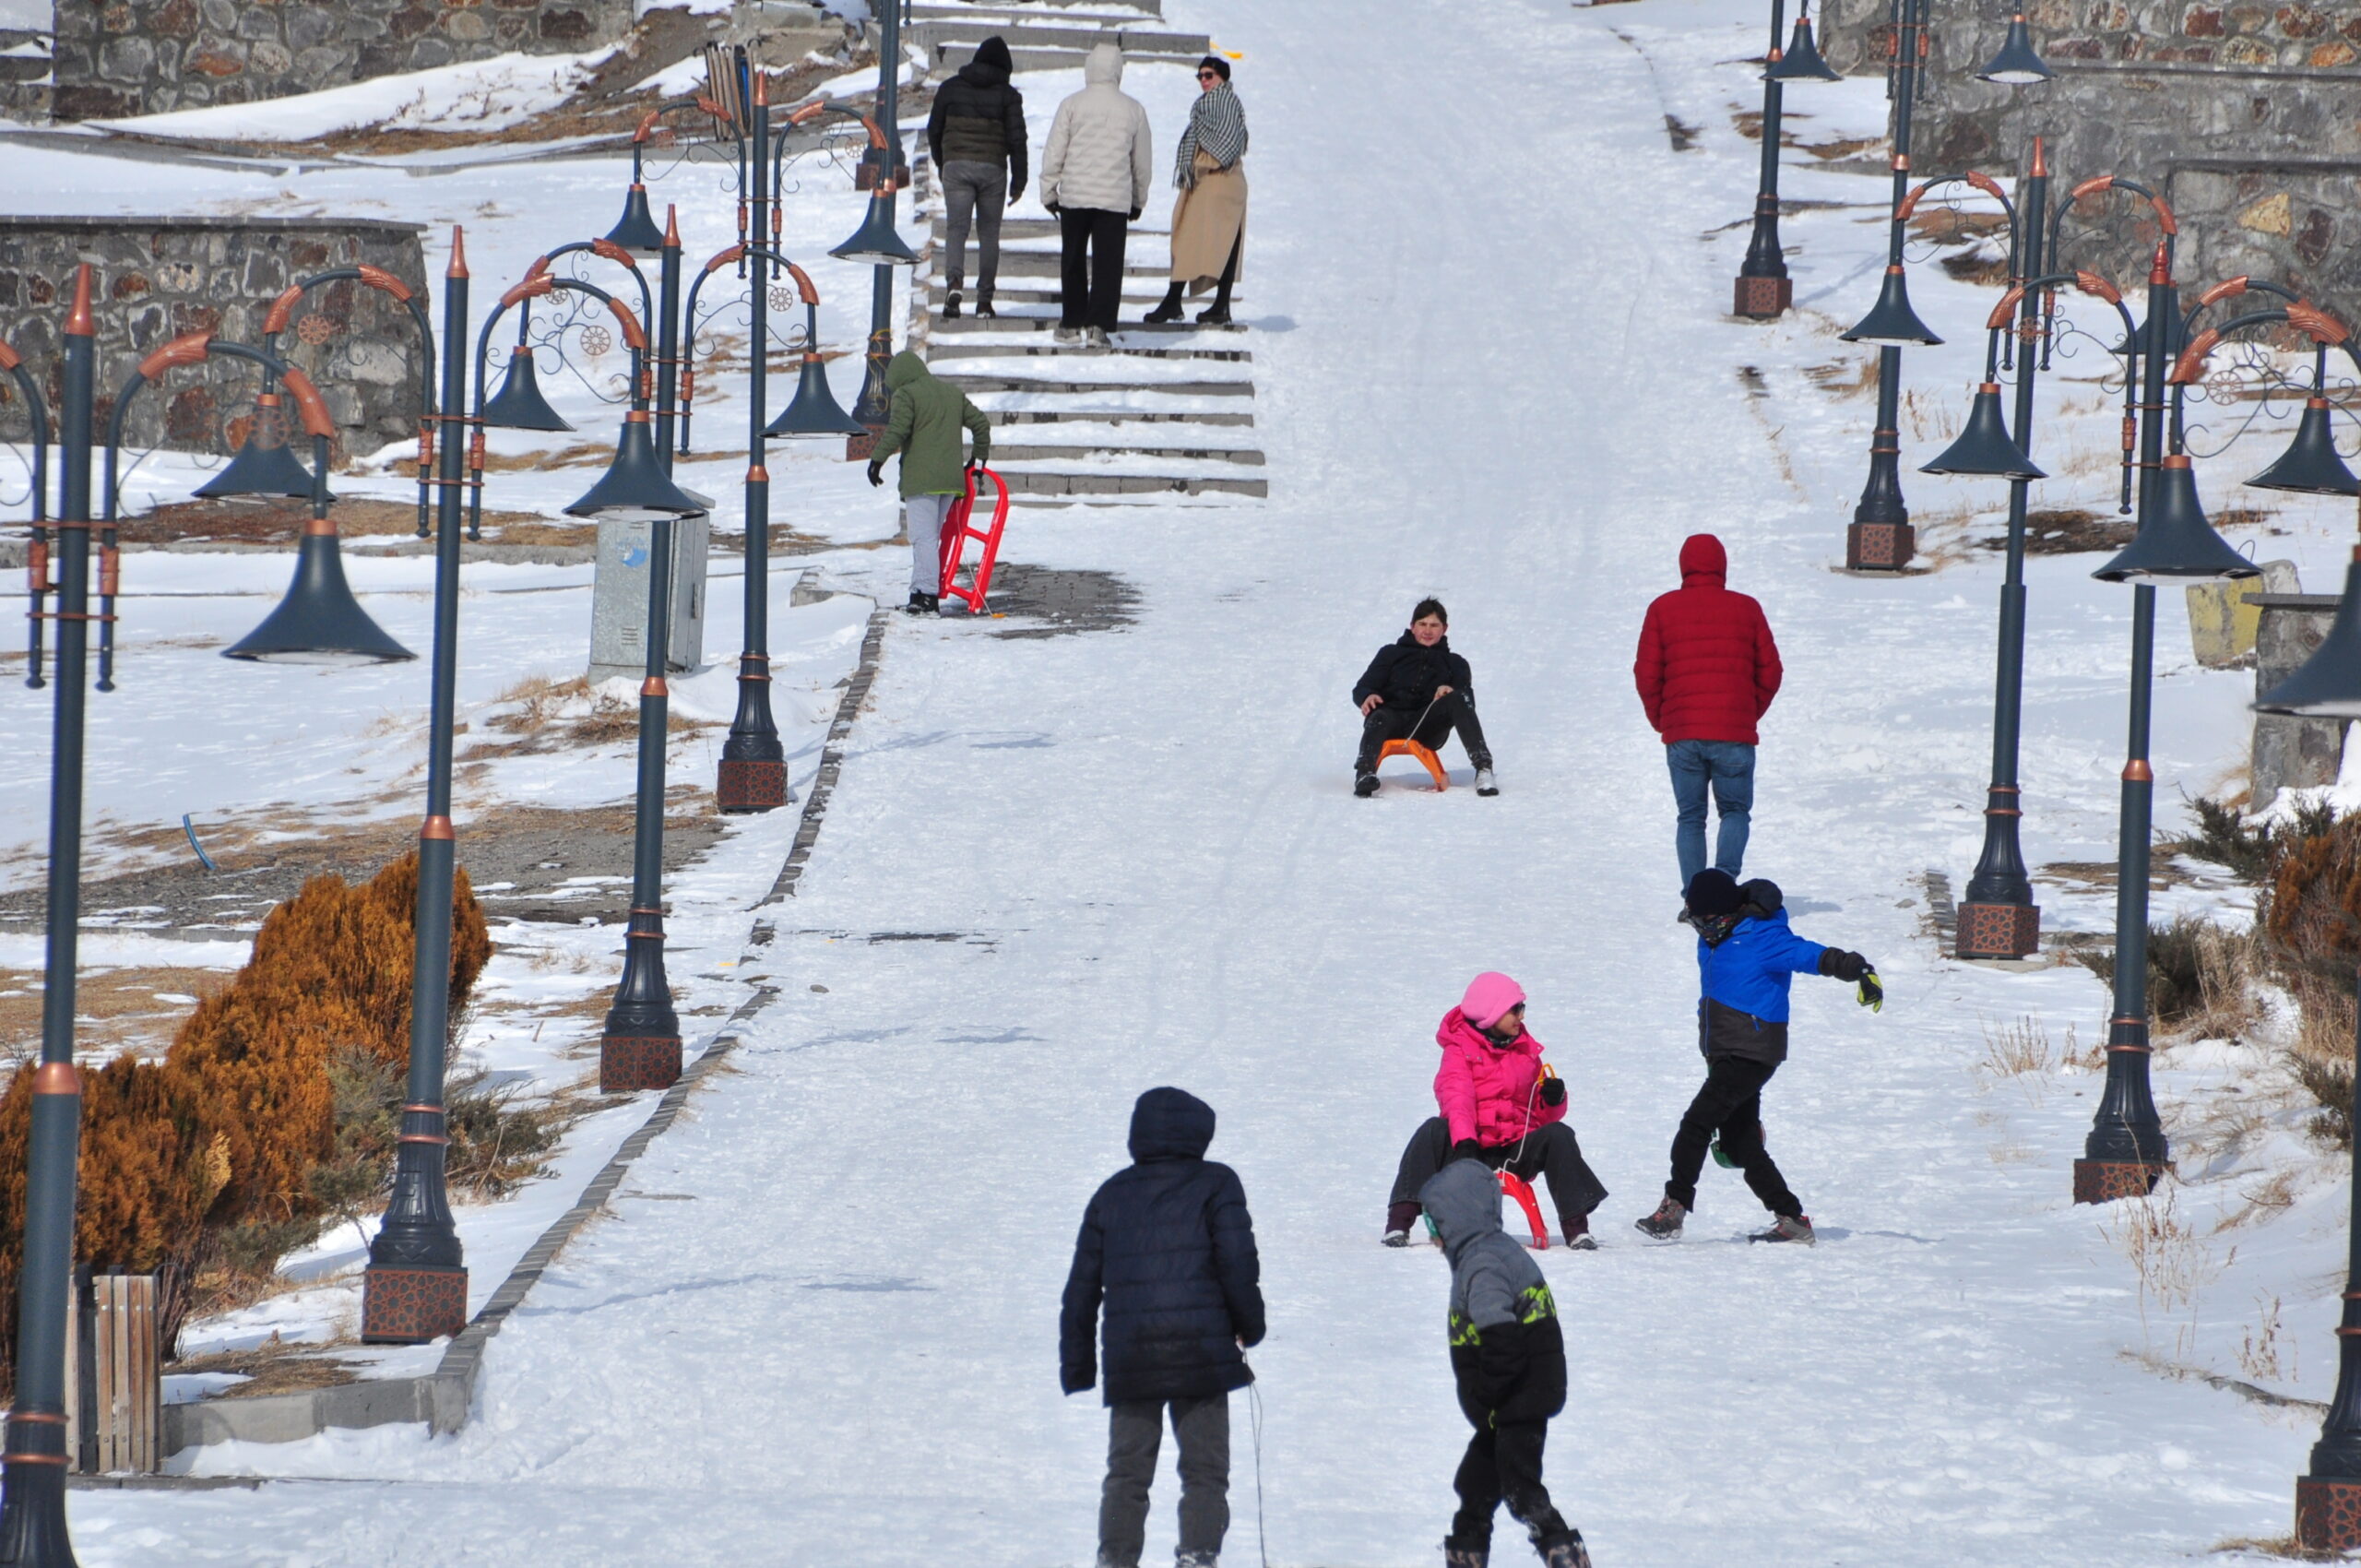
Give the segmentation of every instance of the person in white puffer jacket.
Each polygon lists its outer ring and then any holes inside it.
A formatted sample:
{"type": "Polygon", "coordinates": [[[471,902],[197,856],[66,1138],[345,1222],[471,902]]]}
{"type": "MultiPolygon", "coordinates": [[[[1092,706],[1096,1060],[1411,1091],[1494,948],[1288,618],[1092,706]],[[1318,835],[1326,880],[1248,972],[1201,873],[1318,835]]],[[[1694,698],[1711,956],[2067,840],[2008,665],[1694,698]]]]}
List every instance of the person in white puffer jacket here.
{"type": "Polygon", "coordinates": [[[1062,243],[1061,320],[1055,337],[1071,342],[1086,331],[1093,345],[1104,347],[1117,324],[1123,286],[1123,261],[1128,221],[1138,219],[1147,200],[1153,172],[1151,132],[1146,110],[1119,89],[1123,59],[1115,44],[1095,45],[1085,59],[1085,89],[1062,101],[1056,113],[1038,174],[1038,198],[1060,221],[1062,243]]]}

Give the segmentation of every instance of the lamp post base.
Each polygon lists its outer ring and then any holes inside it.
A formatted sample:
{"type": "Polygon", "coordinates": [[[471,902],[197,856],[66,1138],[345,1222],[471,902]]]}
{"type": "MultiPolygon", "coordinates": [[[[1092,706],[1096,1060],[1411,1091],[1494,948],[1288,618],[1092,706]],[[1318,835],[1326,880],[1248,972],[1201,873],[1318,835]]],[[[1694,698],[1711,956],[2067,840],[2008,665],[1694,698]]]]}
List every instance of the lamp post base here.
{"type": "Polygon", "coordinates": [[[735,814],[768,812],[789,804],[787,766],[784,761],[725,758],[719,763],[716,795],[718,809],[724,814],[735,814]]]}
{"type": "Polygon", "coordinates": [[[2032,905],[1968,902],[1958,906],[1955,956],[1963,959],[2021,959],[2037,952],[2039,942],[2039,909],[2032,905]]]}
{"type": "Polygon", "coordinates": [[[871,428],[861,434],[847,436],[845,460],[848,462],[864,462],[869,459],[883,433],[882,428],[871,428]]]}
{"type": "Polygon", "coordinates": [[[679,1037],[608,1037],[601,1039],[599,1063],[599,1093],[606,1094],[668,1088],[681,1076],[682,1046],[679,1037]]]}
{"type": "Polygon", "coordinates": [[[468,1271],[465,1267],[372,1266],[364,1270],[362,1336],[363,1344],[419,1344],[458,1334],[467,1319],[468,1271]]]}
{"type": "Polygon", "coordinates": [[[2162,1162],[2120,1161],[2077,1159],[2073,1166],[2073,1202],[2078,1205],[2099,1204],[2148,1195],[2165,1169],[2162,1162]]]}
{"type": "Polygon", "coordinates": [[[1793,284],[1789,277],[1760,277],[1739,276],[1735,281],[1733,314],[1741,317],[1762,320],[1775,319],[1784,314],[1792,304],[1793,284]]]}
{"type": "Polygon", "coordinates": [[[2361,1547],[2361,1478],[2315,1478],[2308,1476],[2299,1478],[2296,1491],[2296,1536],[2298,1546],[2308,1551],[2344,1553],[2361,1547]]]}
{"type": "Polygon", "coordinates": [[[76,1568],[77,1561],[68,1532],[65,1503],[67,1466],[63,1460],[14,1458],[6,1466],[5,1504],[0,1504],[0,1561],[30,1568],[76,1568]]]}
{"type": "Polygon", "coordinates": [[[1848,525],[1846,556],[1847,569],[1873,571],[1898,571],[1906,566],[1915,555],[1915,528],[1909,523],[1856,522],[1848,525]]]}

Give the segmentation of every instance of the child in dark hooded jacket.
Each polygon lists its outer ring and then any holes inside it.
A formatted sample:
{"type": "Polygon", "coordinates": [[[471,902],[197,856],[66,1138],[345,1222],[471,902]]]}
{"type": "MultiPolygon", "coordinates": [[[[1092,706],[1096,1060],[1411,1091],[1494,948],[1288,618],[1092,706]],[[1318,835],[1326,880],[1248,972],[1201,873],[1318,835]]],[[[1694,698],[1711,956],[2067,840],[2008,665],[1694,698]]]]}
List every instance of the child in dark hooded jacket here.
{"type": "Polygon", "coordinates": [[[1753,1241],[1813,1243],[1813,1226],[1766,1149],[1761,1116],[1761,1093],[1787,1054],[1789,989],[1794,973],[1813,973],[1857,983],[1860,1004],[1881,1010],[1883,993],[1872,963],[1861,955],[1809,942],[1790,929],[1780,888],[1766,878],[1739,885],[1725,872],[1709,867],[1691,877],[1682,919],[1698,932],[1700,1049],[1707,1062],[1707,1078],[1683,1116],[1671,1147],[1671,1170],[1659,1208],[1634,1223],[1643,1232],[1661,1240],[1676,1240],[1696,1202],[1696,1183],[1709,1148],[1717,1139],[1723,1158],[1741,1168],[1747,1183],[1774,1218],[1753,1241]]]}
{"type": "Polygon", "coordinates": [[[1504,1500],[1513,1516],[1525,1525],[1548,1568],[1590,1568],[1581,1534],[1565,1524],[1542,1482],[1542,1462],[1548,1419],[1564,1408],[1567,1361],[1552,1294],[1539,1268],[1500,1224],[1500,1192],[1492,1170],[1476,1158],[1459,1158],[1446,1165],[1420,1189],[1419,1201],[1434,1222],[1452,1268],[1449,1327],[1451,1356],[1461,1408],[1475,1431],[1453,1484],[1462,1503],[1444,1545],[1446,1568],[1486,1568],[1495,1510],[1504,1500]]]}

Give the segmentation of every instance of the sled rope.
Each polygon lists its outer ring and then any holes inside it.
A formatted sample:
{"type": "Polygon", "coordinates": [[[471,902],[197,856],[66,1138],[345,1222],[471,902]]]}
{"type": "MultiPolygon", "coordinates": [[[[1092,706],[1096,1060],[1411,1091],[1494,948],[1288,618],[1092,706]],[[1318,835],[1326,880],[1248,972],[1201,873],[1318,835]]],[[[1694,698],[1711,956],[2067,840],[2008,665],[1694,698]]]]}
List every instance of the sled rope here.
{"type": "Polygon", "coordinates": [[[1263,1412],[1258,1382],[1249,1381],[1251,1423],[1254,1451],[1254,1462],[1257,1500],[1257,1535],[1262,1568],[1269,1568],[1264,1516],[1264,1503],[1262,1467],[1262,1440],[1263,1412]]]}

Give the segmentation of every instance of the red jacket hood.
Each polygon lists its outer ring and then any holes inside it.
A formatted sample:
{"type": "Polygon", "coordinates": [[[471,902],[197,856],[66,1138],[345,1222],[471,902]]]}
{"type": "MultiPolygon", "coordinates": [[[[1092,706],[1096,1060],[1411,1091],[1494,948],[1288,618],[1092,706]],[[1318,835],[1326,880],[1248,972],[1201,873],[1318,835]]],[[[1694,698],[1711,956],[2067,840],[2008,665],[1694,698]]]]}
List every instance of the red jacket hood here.
{"type": "Polygon", "coordinates": [[[1684,584],[1698,576],[1709,576],[1715,586],[1724,586],[1726,574],[1726,555],[1721,541],[1712,533],[1690,535],[1680,549],[1679,560],[1684,584]]]}

